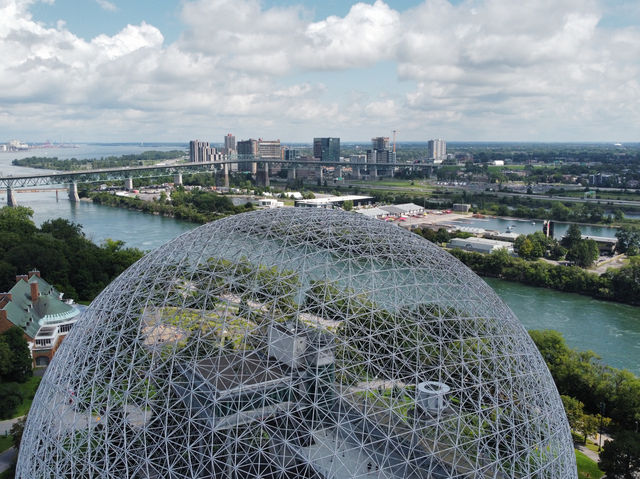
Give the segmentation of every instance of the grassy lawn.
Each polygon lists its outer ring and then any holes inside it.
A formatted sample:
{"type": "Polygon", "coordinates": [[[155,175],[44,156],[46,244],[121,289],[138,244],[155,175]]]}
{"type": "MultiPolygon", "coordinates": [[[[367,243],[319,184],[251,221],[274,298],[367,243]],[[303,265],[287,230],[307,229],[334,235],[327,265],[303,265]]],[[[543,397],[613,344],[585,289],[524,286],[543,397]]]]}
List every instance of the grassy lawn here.
{"type": "Polygon", "coordinates": [[[594,452],[598,452],[598,445],[589,440],[586,445],[585,447],[590,450],[594,452]]]}
{"type": "Polygon", "coordinates": [[[578,475],[578,479],[600,479],[604,474],[598,467],[596,462],[592,460],[582,453],[577,450],[575,452],[576,456],[578,475]]]}
{"type": "Polygon", "coordinates": [[[40,377],[32,376],[29,380],[24,383],[13,383],[16,387],[22,394],[24,398],[23,402],[18,406],[13,416],[14,417],[19,417],[27,414],[31,406],[32,401],[39,384],[42,378],[40,377]]]}
{"type": "Polygon", "coordinates": [[[10,448],[13,444],[13,439],[11,435],[3,436],[5,435],[0,435],[0,452],[2,452],[10,448]]]}

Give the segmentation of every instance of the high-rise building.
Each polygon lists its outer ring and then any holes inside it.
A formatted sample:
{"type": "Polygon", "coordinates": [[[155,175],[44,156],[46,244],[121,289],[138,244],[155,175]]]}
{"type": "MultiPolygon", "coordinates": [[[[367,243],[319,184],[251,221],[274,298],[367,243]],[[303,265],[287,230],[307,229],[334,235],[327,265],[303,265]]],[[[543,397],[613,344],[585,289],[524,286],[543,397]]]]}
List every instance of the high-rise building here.
{"type": "Polygon", "coordinates": [[[204,141],[196,140],[190,140],[190,162],[205,162],[210,161],[211,155],[216,153],[215,148],[210,147],[209,143],[204,141]]]}
{"type": "Polygon", "coordinates": [[[224,153],[228,155],[236,153],[236,140],[235,136],[230,133],[228,133],[224,138],[224,153]]]}
{"type": "MultiPolygon", "coordinates": [[[[270,160],[282,160],[282,150],[280,140],[266,140],[258,139],[258,155],[261,159],[270,160]]],[[[267,163],[263,163],[263,169],[265,173],[265,184],[268,184],[268,178],[269,174],[275,175],[280,172],[281,167],[279,164],[267,163]]]]}
{"type": "MultiPolygon", "coordinates": [[[[389,137],[376,137],[372,139],[372,149],[367,150],[367,163],[374,165],[380,163],[395,163],[395,153],[389,149],[389,137]]],[[[393,167],[383,167],[371,166],[369,169],[369,174],[374,177],[380,174],[389,176],[393,176],[393,167]]]]}
{"type": "Polygon", "coordinates": [[[428,159],[439,161],[446,159],[446,144],[445,140],[441,139],[433,139],[428,141],[428,159]]]}
{"type": "Polygon", "coordinates": [[[340,138],[328,137],[322,137],[320,138],[314,138],[313,145],[313,157],[323,161],[337,162],[340,158],[340,138]]]}
{"type": "Polygon", "coordinates": [[[238,155],[252,155],[256,156],[258,152],[258,144],[257,140],[251,139],[246,140],[242,140],[237,142],[237,151],[238,155]]]}
{"type": "Polygon", "coordinates": [[[374,137],[376,138],[372,138],[372,149],[375,150],[389,150],[389,137],[374,137]]]}
{"type": "Polygon", "coordinates": [[[266,140],[258,139],[258,153],[259,157],[263,159],[278,160],[282,159],[282,151],[281,147],[280,140],[266,140]]]}
{"type": "MultiPolygon", "coordinates": [[[[243,157],[250,157],[249,159],[253,160],[258,154],[258,141],[253,139],[237,141],[237,153],[240,160],[243,157]]],[[[238,163],[238,169],[242,171],[249,171],[255,176],[257,167],[255,161],[247,161],[238,163]]]]}

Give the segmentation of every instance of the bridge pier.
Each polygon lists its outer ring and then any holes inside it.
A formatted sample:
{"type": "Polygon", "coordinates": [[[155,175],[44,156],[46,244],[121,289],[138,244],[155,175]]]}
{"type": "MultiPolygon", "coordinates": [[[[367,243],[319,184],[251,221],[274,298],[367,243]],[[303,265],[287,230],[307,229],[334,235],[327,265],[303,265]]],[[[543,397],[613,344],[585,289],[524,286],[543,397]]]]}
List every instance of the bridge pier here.
{"type": "Polygon", "coordinates": [[[129,177],[125,179],[125,189],[129,191],[133,190],[133,178],[131,177],[129,177]]]}
{"type": "Polygon", "coordinates": [[[256,182],[259,186],[270,187],[269,172],[269,163],[263,163],[261,169],[259,166],[256,173],[256,182]]]}
{"type": "Polygon", "coordinates": [[[7,186],[6,194],[7,198],[7,204],[8,206],[13,207],[18,206],[15,196],[15,193],[11,186],[7,186]]]}
{"type": "Polygon", "coordinates": [[[178,172],[174,174],[174,185],[181,185],[183,184],[182,173],[180,172],[178,172]]]}
{"type": "Polygon", "coordinates": [[[77,182],[73,182],[69,183],[68,192],[68,196],[70,201],[74,202],[78,202],[80,201],[78,193],[77,182]]]}
{"type": "Polygon", "coordinates": [[[323,183],[324,179],[324,171],[322,166],[320,166],[317,168],[317,172],[316,172],[318,180],[320,187],[323,183]]]}
{"type": "Polygon", "coordinates": [[[225,163],[223,168],[224,174],[224,187],[228,188],[230,187],[229,172],[229,164],[227,163],[225,163]]]}
{"type": "Polygon", "coordinates": [[[295,180],[296,178],[296,168],[294,167],[290,167],[287,172],[287,179],[290,180],[295,180]]]}

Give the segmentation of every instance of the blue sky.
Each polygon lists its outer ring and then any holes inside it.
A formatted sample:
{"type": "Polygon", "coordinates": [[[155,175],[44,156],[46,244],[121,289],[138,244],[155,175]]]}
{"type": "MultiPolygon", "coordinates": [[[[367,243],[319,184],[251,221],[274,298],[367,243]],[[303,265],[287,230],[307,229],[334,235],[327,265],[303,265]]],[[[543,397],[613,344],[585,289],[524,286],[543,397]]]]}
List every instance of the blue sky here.
{"type": "Polygon", "coordinates": [[[330,0],[182,0],[178,1],[124,0],[0,0],[0,132],[0,142],[15,138],[32,141],[63,138],[78,141],[185,141],[193,137],[218,141],[229,131],[241,138],[279,138],[284,141],[310,141],[313,136],[333,135],[356,141],[399,131],[399,140],[425,140],[434,137],[474,141],[637,141],[640,121],[640,3],[636,0],[455,0],[412,0],[353,2],[330,0]]]}

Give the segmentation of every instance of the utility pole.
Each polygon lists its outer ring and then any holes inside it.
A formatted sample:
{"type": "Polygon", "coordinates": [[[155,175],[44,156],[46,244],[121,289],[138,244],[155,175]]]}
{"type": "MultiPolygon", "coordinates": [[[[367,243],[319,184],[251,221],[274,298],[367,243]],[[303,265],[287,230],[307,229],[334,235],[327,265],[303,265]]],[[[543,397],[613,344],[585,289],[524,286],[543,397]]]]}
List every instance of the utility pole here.
{"type": "Polygon", "coordinates": [[[599,407],[600,405],[600,413],[601,411],[600,418],[599,432],[598,443],[598,450],[599,454],[601,452],[602,440],[602,429],[603,419],[605,412],[605,404],[604,402],[600,402],[599,407]]]}

